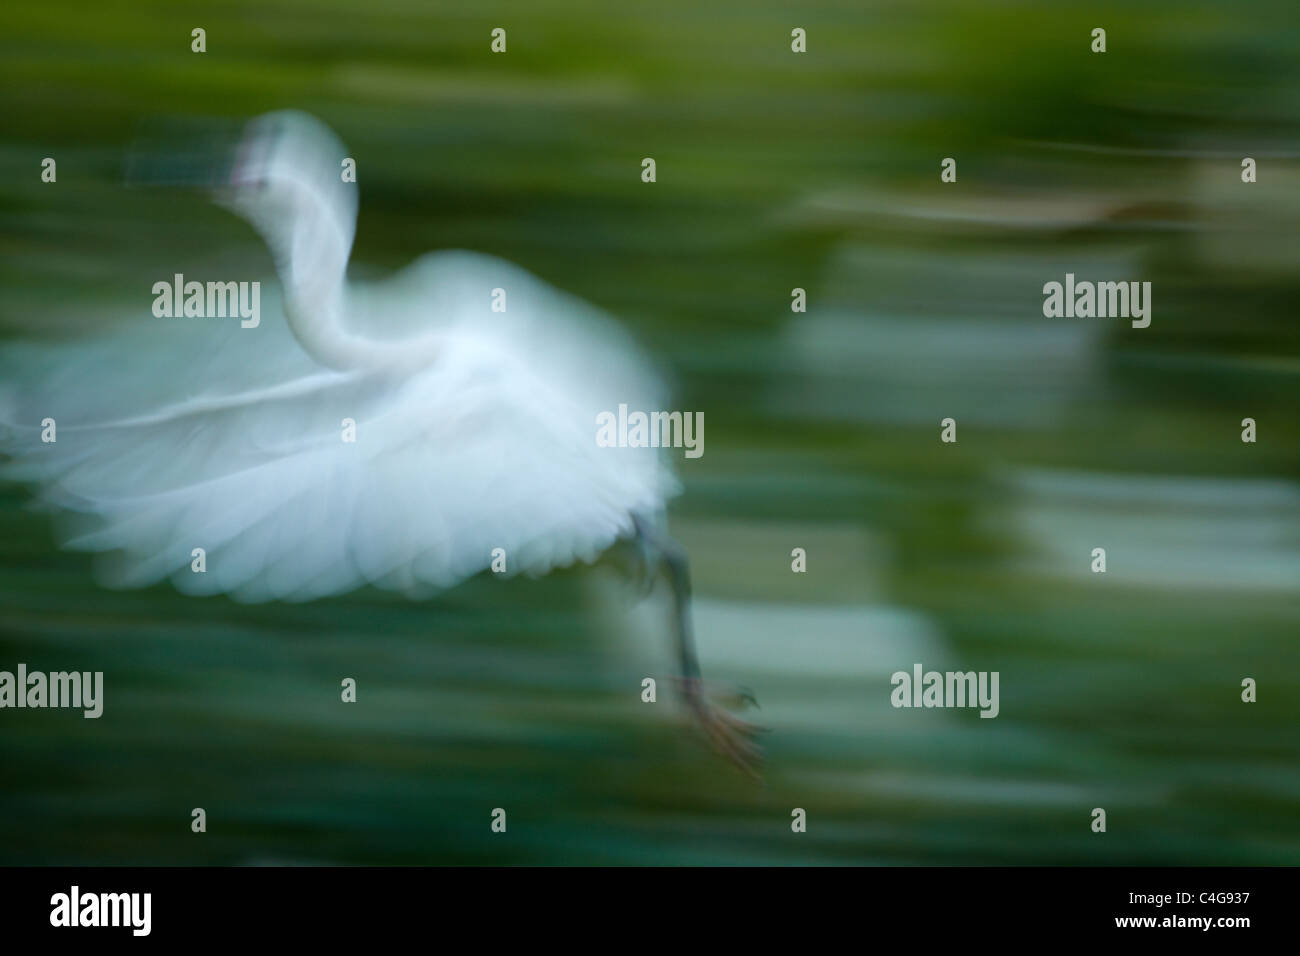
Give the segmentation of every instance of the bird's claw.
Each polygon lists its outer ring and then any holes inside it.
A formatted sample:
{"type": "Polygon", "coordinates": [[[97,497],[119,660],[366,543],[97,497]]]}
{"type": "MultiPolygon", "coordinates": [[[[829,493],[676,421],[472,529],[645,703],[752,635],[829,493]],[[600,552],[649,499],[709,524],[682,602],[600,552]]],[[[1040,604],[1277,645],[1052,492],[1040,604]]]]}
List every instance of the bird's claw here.
{"type": "MultiPolygon", "coordinates": [[[[748,687],[726,683],[719,684],[698,678],[675,678],[677,686],[689,700],[694,694],[703,699],[716,701],[729,710],[744,710],[750,708],[761,709],[754,692],[748,687]]],[[[769,728],[757,728],[764,731],[769,728]]]]}
{"type": "MultiPolygon", "coordinates": [[[[762,749],[756,744],[755,737],[769,729],[754,724],[711,702],[706,694],[704,685],[699,679],[685,678],[680,680],[688,705],[700,728],[714,749],[754,780],[761,780],[759,769],[763,759],[762,749]]],[[[740,687],[737,691],[739,699],[757,705],[756,699],[749,690],[740,687]]]]}

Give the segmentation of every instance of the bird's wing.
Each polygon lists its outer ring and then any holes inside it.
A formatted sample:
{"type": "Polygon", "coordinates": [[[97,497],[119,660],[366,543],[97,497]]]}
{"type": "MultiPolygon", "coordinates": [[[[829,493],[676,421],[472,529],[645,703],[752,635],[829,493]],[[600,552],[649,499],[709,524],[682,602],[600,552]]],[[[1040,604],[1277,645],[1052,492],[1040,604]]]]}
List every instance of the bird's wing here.
{"type": "MultiPolygon", "coordinates": [[[[416,280],[454,272],[473,287],[506,284],[515,292],[497,326],[480,327],[475,314],[443,314],[447,346],[433,364],[413,375],[323,370],[292,338],[271,289],[264,289],[261,325],[248,329],[229,319],[143,319],[100,341],[5,354],[10,395],[7,476],[37,483],[63,515],[59,530],[67,547],[105,552],[100,572],[110,586],[143,586],[169,576],[186,593],[230,593],[240,600],[309,599],[370,583],[421,596],[488,567],[496,547],[504,549],[506,570],[535,573],[596,556],[630,528],[630,513],[657,510],[677,486],[656,449],[595,447],[595,413],[629,400],[657,409],[658,382],[606,324],[572,316],[573,301],[497,260],[452,256],[414,270],[416,280]],[[40,422],[55,419],[56,442],[42,442],[40,422]],[[345,441],[344,418],[355,421],[355,442],[345,441]],[[197,548],[204,549],[205,571],[193,571],[197,548]]],[[[409,302],[411,291],[399,283],[370,304],[409,302]]]]}

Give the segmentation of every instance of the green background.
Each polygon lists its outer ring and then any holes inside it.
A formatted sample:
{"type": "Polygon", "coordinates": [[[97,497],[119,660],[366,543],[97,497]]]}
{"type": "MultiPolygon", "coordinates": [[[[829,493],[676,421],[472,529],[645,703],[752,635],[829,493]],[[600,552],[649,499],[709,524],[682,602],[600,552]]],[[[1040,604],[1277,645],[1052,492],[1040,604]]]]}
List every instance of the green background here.
{"type": "Polygon", "coordinates": [[[472,863],[1294,864],[1300,861],[1300,599],[1298,286],[1300,58],[1292,3],[723,3],[259,2],[9,3],[0,15],[0,333],[6,340],[75,338],[149,306],[157,278],[225,266],[270,271],[269,256],[246,225],[192,193],[124,188],[125,157],[150,124],[306,109],[333,127],[357,159],[361,206],[352,272],[375,278],[434,248],[469,248],[503,256],[615,314],[674,378],[674,407],[706,413],[705,456],[683,462],[671,526],[693,555],[701,655],[709,677],[752,687],[768,727],[765,783],[755,786],[706,749],[674,700],[665,595],[638,606],[614,559],[536,581],[482,577],[425,604],[367,591],[305,605],[265,605],[98,588],[88,556],[60,552],[23,486],[0,485],[0,668],[104,670],[108,690],[101,720],[66,711],[0,711],[0,862],[25,864],[472,863]],[[1043,318],[1041,285],[1065,275],[1153,282],[1153,323],[1043,318]],[[928,667],[1001,672],[1001,714],[890,708],[890,672],[928,667]],[[639,702],[645,675],[661,678],[658,704],[639,702]],[[791,548],[808,549],[808,573],[790,573],[791,548]],[[190,833],[190,808],[207,809],[208,833],[190,833]],[[1240,182],[1241,157],[1259,161],[1258,183],[1240,182]],[[808,314],[791,314],[791,288],[808,290],[808,314]],[[344,676],[358,679],[358,703],[339,703],[344,676]],[[958,182],[940,183],[940,159],[957,158],[958,182]],[[958,419],[958,444],[937,440],[946,416],[958,419]],[[488,52],[495,26],[508,29],[508,53],[488,52]],[[1258,704],[1239,701],[1245,676],[1259,680],[1258,704]],[[1091,808],[1107,808],[1108,833],[1090,832],[1091,808]],[[507,834],[489,832],[492,808],[508,810],[507,834]],[[57,184],[39,181],[44,156],[58,160],[57,184]],[[1108,548],[1107,574],[1088,570],[1096,546],[1108,548]],[[808,30],[808,53],[790,52],[794,26],[808,30]],[[1108,29],[1108,52],[1089,52],[1095,26],[1108,29]],[[207,29],[207,53],[190,52],[191,28],[207,29]],[[658,182],[640,182],[642,157],[657,159],[658,182]],[[1239,441],[1245,416],[1258,420],[1259,442],[1239,441]],[[807,833],[790,832],[793,807],[808,811],[807,833]]]}

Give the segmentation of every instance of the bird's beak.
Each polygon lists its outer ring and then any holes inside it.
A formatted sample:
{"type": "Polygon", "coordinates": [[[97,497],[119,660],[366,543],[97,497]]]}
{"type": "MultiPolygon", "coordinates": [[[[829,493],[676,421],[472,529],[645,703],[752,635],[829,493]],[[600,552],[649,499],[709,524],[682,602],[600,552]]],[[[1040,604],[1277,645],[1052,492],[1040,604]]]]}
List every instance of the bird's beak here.
{"type": "Polygon", "coordinates": [[[242,125],[232,121],[156,119],[150,122],[142,131],[128,154],[125,181],[127,186],[156,186],[218,190],[228,187],[238,166],[241,145],[245,140],[242,125]]]}

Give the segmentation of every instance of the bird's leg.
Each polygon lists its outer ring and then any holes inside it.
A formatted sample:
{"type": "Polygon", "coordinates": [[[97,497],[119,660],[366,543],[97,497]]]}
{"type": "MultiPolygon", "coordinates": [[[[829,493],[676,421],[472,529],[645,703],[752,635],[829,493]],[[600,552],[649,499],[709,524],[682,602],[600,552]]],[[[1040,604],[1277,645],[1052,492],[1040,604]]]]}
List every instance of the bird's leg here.
{"type": "Polygon", "coordinates": [[[632,540],[635,586],[641,599],[648,597],[652,592],[660,570],[661,556],[640,518],[634,517],[635,534],[632,540]]]}
{"type": "MultiPolygon", "coordinates": [[[[634,520],[638,543],[657,556],[652,573],[652,582],[661,568],[665,570],[673,592],[673,611],[677,651],[682,672],[681,685],[691,712],[713,747],[752,777],[758,778],[757,767],[763,754],[752,738],[762,729],[713,704],[706,695],[695,649],[690,611],[691,588],[687,555],[678,543],[662,534],[638,515],[634,520]]],[[[742,690],[739,694],[740,699],[755,703],[752,693],[742,690]]]]}

